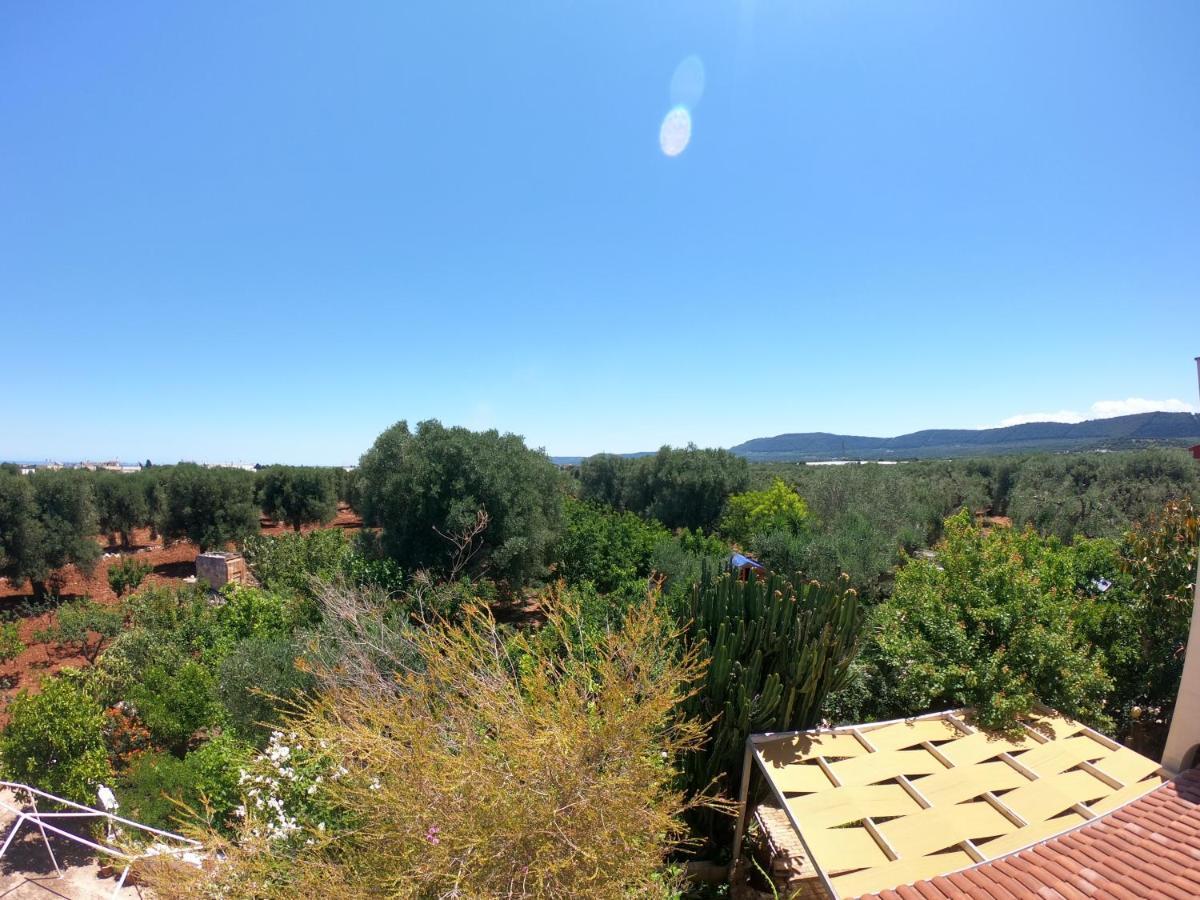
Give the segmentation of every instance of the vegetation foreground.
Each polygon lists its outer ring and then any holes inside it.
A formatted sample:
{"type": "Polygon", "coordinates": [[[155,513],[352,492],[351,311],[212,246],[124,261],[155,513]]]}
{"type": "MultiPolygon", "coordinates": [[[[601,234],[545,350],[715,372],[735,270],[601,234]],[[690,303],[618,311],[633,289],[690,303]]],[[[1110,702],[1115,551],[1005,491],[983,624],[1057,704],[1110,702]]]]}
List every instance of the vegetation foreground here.
{"type": "MultiPolygon", "coordinates": [[[[725,862],[730,809],[748,733],[904,716],[972,704],[985,724],[1004,729],[1039,700],[1152,753],[1169,720],[1182,666],[1200,532],[1193,504],[1199,476],[1185,454],[1165,451],[833,467],[748,463],[723,451],[683,448],[636,459],[600,456],[563,471],[515,437],[425,423],[386,430],[353,472],[278,466],[255,473],[180,465],[129,475],[0,472],[0,574],[53,614],[33,640],[70,647],[78,662],[12,699],[0,744],[4,776],[89,804],[110,784],[129,818],[202,836],[220,855],[202,869],[158,860],[141,874],[160,897],[291,897],[302,893],[402,897],[669,897],[720,889],[685,884],[683,865],[695,856],[725,862]],[[206,549],[241,548],[257,585],[151,585],[136,553],[124,553],[106,569],[116,603],[57,597],[64,571],[96,565],[102,533],[119,548],[141,528],[206,549]],[[330,521],[340,500],[361,513],[365,527],[352,540],[339,530],[305,530],[330,521]],[[757,559],[763,570],[729,570],[733,550],[757,559]],[[258,536],[260,511],[290,531],[258,536]]],[[[13,658],[26,643],[15,608],[0,631],[0,658],[13,658]]]]}

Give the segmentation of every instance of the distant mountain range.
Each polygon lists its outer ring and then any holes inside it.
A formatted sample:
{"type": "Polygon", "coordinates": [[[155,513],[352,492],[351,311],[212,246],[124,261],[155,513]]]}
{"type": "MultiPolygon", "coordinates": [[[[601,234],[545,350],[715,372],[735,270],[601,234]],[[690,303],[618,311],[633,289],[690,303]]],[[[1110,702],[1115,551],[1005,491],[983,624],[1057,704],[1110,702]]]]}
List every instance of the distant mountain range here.
{"type": "Polygon", "coordinates": [[[1200,442],[1200,415],[1187,413],[1150,412],[1070,424],[1053,422],[1031,423],[988,429],[933,429],[887,438],[818,433],[799,433],[752,439],[729,449],[751,461],[891,460],[923,458],[942,458],[1015,453],[1131,449],[1153,446],[1189,446],[1200,442]]]}
{"type": "MultiPolygon", "coordinates": [[[[785,434],[752,439],[730,448],[732,452],[754,462],[817,462],[835,460],[898,460],[1012,454],[1016,453],[1135,449],[1158,446],[1186,447],[1200,443],[1200,415],[1188,413],[1150,412],[1070,424],[1053,422],[1031,423],[988,429],[933,429],[887,438],[832,434],[822,432],[785,434]]],[[[577,464],[583,457],[552,457],[560,465],[577,464]]],[[[646,455],[642,453],[622,454],[631,457],[646,455]]]]}

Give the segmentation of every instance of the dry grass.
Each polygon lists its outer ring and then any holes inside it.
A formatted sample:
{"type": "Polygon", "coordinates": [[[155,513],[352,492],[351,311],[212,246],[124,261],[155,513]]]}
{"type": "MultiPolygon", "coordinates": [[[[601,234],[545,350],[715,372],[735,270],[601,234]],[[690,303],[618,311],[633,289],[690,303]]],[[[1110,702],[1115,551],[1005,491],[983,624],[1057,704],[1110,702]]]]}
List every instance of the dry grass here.
{"type": "Polygon", "coordinates": [[[354,824],[340,833],[285,843],[252,837],[253,815],[239,844],[222,846],[227,859],[207,873],[163,867],[146,874],[160,898],[338,896],[342,897],[469,898],[584,896],[598,898],[667,896],[671,890],[660,877],[664,855],[683,835],[680,816],[687,806],[673,765],[680,752],[696,748],[704,733],[699,723],[678,719],[678,703],[700,674],[695,658],[678,658],[678,643],[651,602],[585,658],[569,612],[554,616],[547,627],[560,629],[565,654],[541,656],[521,637],[504,640],[486,610],[470,611],[463,626],[436,625],[413,635],[413,647],[422,665],[403,669],[386,697],[369,677],[359,690],[342,677],[286,727],[301,745],[322,747],[350,773],[326,784],[328,801],[354,824]]]}

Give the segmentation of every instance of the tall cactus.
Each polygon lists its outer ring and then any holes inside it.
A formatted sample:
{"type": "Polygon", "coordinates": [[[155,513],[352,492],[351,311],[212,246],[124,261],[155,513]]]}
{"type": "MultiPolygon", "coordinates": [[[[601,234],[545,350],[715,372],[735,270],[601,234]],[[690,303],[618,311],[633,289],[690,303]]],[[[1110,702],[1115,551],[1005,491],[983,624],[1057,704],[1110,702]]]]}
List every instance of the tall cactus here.
{"type": "Polygon", "coordinates": [[[712,722],[707,748],[687,761],[687,775],[693,788],[701,791],[717,779],[718,787],[735,788],[739,780],[745,740],[749,733],[806,729],[816,724],[826,694],[842,685],[858,648],[864,613],[857,596],[844,579],[832,586],[776,574],[750,575],[745,581],[728,572],[715,577],[706,571],[693,590],[687,641],[710,660],[704,680],[685,707],[688,713],[712,722]]]}

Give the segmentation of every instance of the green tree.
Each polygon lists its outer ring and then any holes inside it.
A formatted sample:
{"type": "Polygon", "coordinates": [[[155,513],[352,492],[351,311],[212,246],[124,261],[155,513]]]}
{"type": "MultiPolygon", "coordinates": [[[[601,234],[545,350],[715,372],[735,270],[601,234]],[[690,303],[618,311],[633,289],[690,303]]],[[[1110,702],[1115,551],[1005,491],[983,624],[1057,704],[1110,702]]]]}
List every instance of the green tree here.
{"type": "Polygon", "coordinates": [[[298,533],[305,524],[323,524],[332,520],[337,514],[337,500],[333,470],[319,467],[271,466],[259,471],[256,476],[256,491],[262,511],[271,519],[288,524],[298,533]]]}
{"type": "Polygon", "coordinates": [[[974,706],[984,726],[1007,727],[1039,701],[1070,715],[1103,727],[1111,725],[1104,701],[1112,686],[1103,655],[1092,647],[1079,623],[1081,615],[1072,550],[1031,530],[999,528],[984,532],[965,509],[945,522],[945,538],[936,546],[936,559],[910,558],[898,573],[892,597],[873,611],[860,674],[868,680],[866,693],[871,699],[870,717],[908,716],[952,706],[974,706]]]}
{"type": "Polygon", "coordinates": [[[381,527],[381,549],[407,570],[427,569],[451,575],[488,573],[518,584],[545,571],[548,550],[560,531],[562,498],[557,470],[542,452],[530,450],[519,436],[492,431],[474,432],[459,427],[447,428],[433,420],[420,423],[414,434],[403,421],[384,432],[361,460],[357,489],[365,521],[381,527]]]}
{"type": "Polygon", "coordinates": [[[1160,449],[1104,454],[1064,454],[1033,457],[1023,462],[1017,473],[1008,503],[1008,513],[1018,525],[1031,524],[1040,532],[1054,535],[1067,542],[1077,535],[1118,538],[1136,522],[1157,514],[1173,499],[1200,495],[1200,472],[1185,451],[1160,449]]]}
{"type": "Polygon", "coordinates": [[[44,561],[41,549],[42,526],[38,516],[31,479],[0,470],[0,575],[7,579],[14,587],[18,587],[32,575],[40,574],[44,577],[44,561]]]}
{"type": "Polygon", "coordinates": [[[721,532],[736,541],[749,545],[756,536],[779,532],[794,535],[804,532],[808,518],[808,507],[798,493],[780,478],[775,478],[769,488],[737,494],[728,498],[725,515],[721,525],[721,532]]]}
{"type": "Polygon", "coordinates": [[[193,464],[180,464],[172,468],[161,480],[163,509],[159,530],[166,540],[187,539],[198,545],[202,551],[220,548],[230,542],[240,542],[258,531],[259,517],[254,495],[254,474],[239,469],[223,468],[206,468],[193,464]]]}
{"type": "Polygon", "coordinates": [[[7,779],[30,785],[80,803],[94,804],[96,786],[107,779],[110,773],[108,757],[103,738],[104,717],[102,709],[77,679],[59,676],[44,680],[38,693],[21,692],[8,707],[9,721],[0,738],[0,757],[7,779]]]}
{"type": "Polygon", "coordinates": [[[121,547],[127,549],[131,546],[133,530],[149,521],[149,510],[144,479],[141,475],[100,472],[95,475],[95,484],[98,525],[101,533],[107,535],[119,535],[121,547]]]}
{"type": "Polygon", "coordinates": [[[628,488],[627,482],[634,464],[632,459],[612,454],[597,454],[583,460],[579,467],[580,495],[585,500],[605,504],[621,510],[626,506],[628,488]]]}
{"type": "Polygon", "coordinates": [[[587,459],[581,464],[580,499],[602,502],[658,520],[669,528],[716,528],[728,496],[748,489],[750,482],[749,465],[745,460],[721,449],[702,449],[690,445],[682,450],[663,446],[656,454],[635,458],[628,458],[604,455],[587,459]]]}
{"type": "Polygon", "coordinates": [[[43,472],[30,477],[0,473],[0,573],[16,586],[30,579],[35,599],[47,596],[47,582],[53,572],[72,563],[85,573],[91,573],[101,551],[95,540],[96,522],[92,485],[85,474],[76,472],[43,472]]]}
{"type": "Polygon", "coordinates": [[[1200,516],[1190,500],[1167,502],[1162,512],[1133,528],[1125,537],[1123,548],[1123,570],[1131,582],[1132,601],[1129,606],[1132,627],[1127,631],[1135,637],[1137,652],[1126,682],[1131,701],[1156,710],[1164,722],[1169,721],[1177,694],[1189,635],[1200,532],[1200,516]]]}

